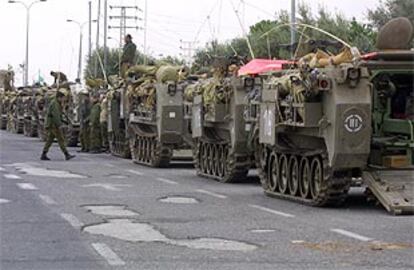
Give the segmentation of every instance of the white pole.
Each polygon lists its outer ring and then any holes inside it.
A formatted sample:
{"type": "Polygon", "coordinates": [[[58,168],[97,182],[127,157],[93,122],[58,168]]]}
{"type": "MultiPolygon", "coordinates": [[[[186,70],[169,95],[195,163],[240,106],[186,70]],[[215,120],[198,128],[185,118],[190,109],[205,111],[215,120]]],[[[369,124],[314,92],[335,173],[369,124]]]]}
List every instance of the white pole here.
{"type": "Polygon", "coordinates": [[[294,56],[295,48],[294,50],[293,44],[295,43],[296,39],[296,25],[295,27],[296,21],[296,7],[295,0],[291,0],[291,12],[290,17],[291,23],[291,27],[290,29],[291,35],[292,57],[294,56]]]}
{"type": "Polygon", "coordinates": [[[148,2],[149,1],[145,0],[145,6],[144,17],[145,15],[144,22],[144,65],[148,64],[147,63],[147,30],[148,25],[147,27],[148,8],[148,2]]]}
{"type": "Polygon", "coordinates": [[[25,62],[25,69],[24,82],[24,86],[27,86],[28,84],[29,65],[29,34],[30,16],[30,6],[25,8],[27,13],[26,16],[26,43],[25,62]]]}
{"type": "Polygon", "coordinates": [[[104,3],[104,46],[103,44],[104,50],[104,59],[103,64],[105,71],[107,68],[108,57],[107,44],[107,27],[108,29],[107,20],[107,6],[108,8],[107,0],[105,0],[104,3]]]}

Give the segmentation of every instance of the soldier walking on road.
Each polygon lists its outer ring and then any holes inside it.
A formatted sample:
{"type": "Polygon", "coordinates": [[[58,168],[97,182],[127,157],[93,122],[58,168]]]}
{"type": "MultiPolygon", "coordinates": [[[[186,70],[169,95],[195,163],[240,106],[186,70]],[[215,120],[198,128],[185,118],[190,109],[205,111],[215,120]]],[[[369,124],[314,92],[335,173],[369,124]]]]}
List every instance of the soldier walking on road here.
{"type": "Polygon", "coordinates": [[[47,111],[45,123],[46,134],[46,140],[41,157],[41,160],[51,160],[47,156],[47,154],[55,138],[56,138],[61,149],[65,156],[66,160],[70,160],[76,156],[69,154],[66,148],[65,144],[65,140],[61,130],[62,123],[65,122],[63,118],[62,105],[67,95],[67,89],[59,89],[56,94],[55,98],[53,98],[49,106],[47,111]]]}
{"type": "Polygon", "coordinates": [[[132,41],[132,36],[129,34],[127,34],[124,39],[125,44],[123,48],[123,51],[121,59],[121,76],[124,77],[128,69],[135,64],[136,46],[132,41]]]}
{"type": "Polygon", "coordinates": [[[92,97],[91,102],[92,100],[92,106],[89,119],[90,135],[90,153],[101,153],[102,151],[102,141],[101,134],[100,119],[101,109],[99,101],[99,95],[95,93],[92,97]]]}

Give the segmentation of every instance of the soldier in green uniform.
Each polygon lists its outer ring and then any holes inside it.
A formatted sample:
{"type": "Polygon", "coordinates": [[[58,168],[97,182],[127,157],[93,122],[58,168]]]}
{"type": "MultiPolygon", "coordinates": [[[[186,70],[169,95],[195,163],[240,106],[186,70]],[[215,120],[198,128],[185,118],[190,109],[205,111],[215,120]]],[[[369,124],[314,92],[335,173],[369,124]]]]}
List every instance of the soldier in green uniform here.
{"type": "Polygon", "coordinates": [[[79,136],[81,147],[80,153],[81,152],[88,152],[90,149],[90,143],[89,136],[90,138],[89,123],[89,117],[91,108],[90,107],[90,103],[89,92],[86,90],[82,90],[82,92],[80,92],[79,108],[78,109],[80,124],[80,131],[79,136]]]}
{"type": "Polygon", "coordinates": [[[59,85],[59,86],[68,81],[67,77],[64,73],[60,72],[52,71],[51,70],[50,75],[54,77],[54,84],[52,85],[57,86],[59,85]]]}
{"type": "Polygon", "coordinates": [[[99,96],[98,94],[94,94],[91,99],[92,103],[92,106],[89,118],[90,138],[89,136],[90,142],[90,153],[101,153],[102,151],[102,140],[101,136],[100,117],[101,109],[99,101],[99,96]]]}
{"type": "Polygon", "coordinates": [[[69,154],[66,148],[65,144],[65,140],[61,130],[62,123],[64,122],[63,117],[62,108],[62,104],[63,104],[67,94],[65,89],[59,89],[49,105],[46,116],[45,122],[46,136],[47,138],[43,150],[41,157],[41,160],[51,160],[47,156],[48,151],[54,140],[56,138],[61,149],[65,156],[66,160],[70,160],[76,156],[69,154]]]}
{"type": "Polygon", "coordinates": [[[125,44],[123,48],[123,52],[121,58],[121,77],[125,77],[126,72],[129,68],[135,64],[136,46],[132,41],[132,36],[129,34],[127,34],[124,39],[125,44]]]}

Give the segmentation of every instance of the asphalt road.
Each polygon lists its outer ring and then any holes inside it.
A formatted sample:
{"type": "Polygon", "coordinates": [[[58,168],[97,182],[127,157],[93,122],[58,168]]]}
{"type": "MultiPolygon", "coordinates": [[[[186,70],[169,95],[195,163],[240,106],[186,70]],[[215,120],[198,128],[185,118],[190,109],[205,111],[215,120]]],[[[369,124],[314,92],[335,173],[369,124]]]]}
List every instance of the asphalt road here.
{"type": "Polygon", "coordinates": [[[352,190],[351,195],[344,206],[339,208],[314,208],[266,197],[253,172],[247,182],[236,184],[221,184],[211,180],[197,177],[189,164],[181,163],[174,164],[168,169],[155,169],[134,164],[130,161],[103,154],[78,154],[76,158],[67,162],[55,145],[49,156],[54,160],[47,162],[38,160],[43,144],[36,138],[29,138],[0,131],[0,269],[34,269],[38,270],[57,269],[407,269],[414,269],[414,218],[410,216],[391,216],[379,206],[366,202],[361,189],[352,190]]]}

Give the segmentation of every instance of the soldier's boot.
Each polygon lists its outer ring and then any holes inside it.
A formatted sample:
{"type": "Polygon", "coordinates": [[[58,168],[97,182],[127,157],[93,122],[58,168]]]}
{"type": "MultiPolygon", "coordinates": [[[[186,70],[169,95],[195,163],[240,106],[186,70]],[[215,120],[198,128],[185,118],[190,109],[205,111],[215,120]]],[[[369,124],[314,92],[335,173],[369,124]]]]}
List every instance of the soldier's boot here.
{"type": "Polygon", "coordinates": [[[50,160],[51,159],[47,157],[47,153],[45,152],[43,152],[40,158],[41,160],[46,161],[50,160]]]}
{"type": "Polygon", "coordinates": [[[65,159],[68,160],[69,160],[75,157],[75,155],[72,155],[67,152],[66,154],[65,152],[65,159]]]}

